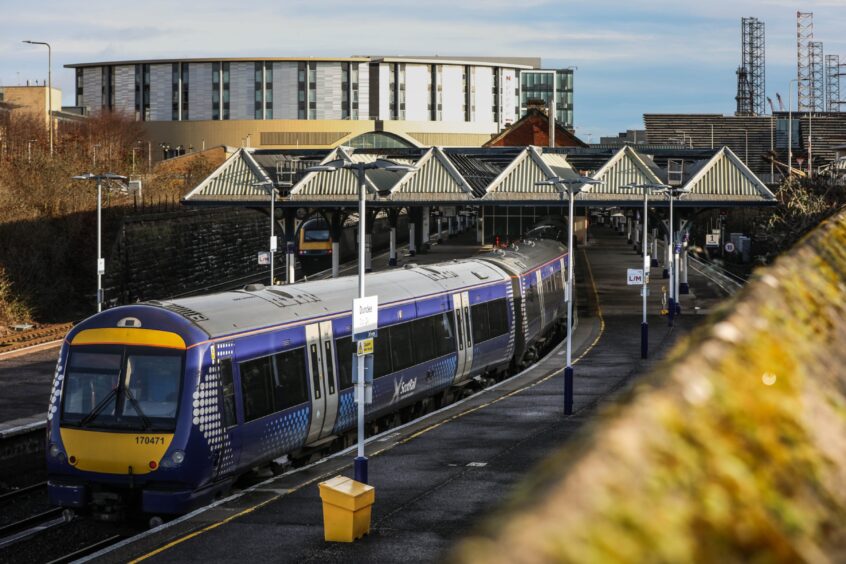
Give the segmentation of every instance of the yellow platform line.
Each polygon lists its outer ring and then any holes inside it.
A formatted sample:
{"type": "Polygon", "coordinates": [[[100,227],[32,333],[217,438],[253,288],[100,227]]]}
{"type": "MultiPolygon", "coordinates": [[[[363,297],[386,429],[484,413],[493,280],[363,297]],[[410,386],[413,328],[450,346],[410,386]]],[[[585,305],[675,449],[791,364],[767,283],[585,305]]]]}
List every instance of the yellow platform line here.
{"type": "MultiPolygon", "coordinates": [[[[129,564],[135,564],[159,554],[171,548],[252,512],[284,496],[295,492],[336,472],[334,471],[304,482],[282,494],[278,494],[267,500],[246,509],[225,519],[176,539],[161,547],[132,560],[129,564]]],[[[440,427],[445,424],[477,411],[532,388],[563,372],[563,367],[539,380],[491,401],[466,410],[438,423],[429,426],[395,443],[380,450],[373,452],[370,456],[375,457],[440,427]]],[[[584,254],[592,287],[596,301],[597,313],[600,320],[600,330],[593,342],[572,362],[575,364],[584,358],[597,344],[604,333],[605,325],[600,303],[598,291],[586,251],[582,249],[584,254]]]]}

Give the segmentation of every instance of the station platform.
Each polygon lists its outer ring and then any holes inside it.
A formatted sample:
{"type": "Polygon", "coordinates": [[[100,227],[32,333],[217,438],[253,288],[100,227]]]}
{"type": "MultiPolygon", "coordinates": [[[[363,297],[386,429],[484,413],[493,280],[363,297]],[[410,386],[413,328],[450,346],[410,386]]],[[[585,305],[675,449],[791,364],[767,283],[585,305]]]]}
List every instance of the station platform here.
{"type": "MultiPolygon", "coordinates": [[[[528,471],[554,450],[567,447],[568,440],[594,418],[600,405],[614,401],[618,394],[651,369],[679,336],[696,325],[703,317],[684,313],[670,330],[666,318],[650,314],[650,360],[640,360],[641,300],[638,287],[626,286],[626,268],[637,268],[643,260],[608,227],[591,227],[592,242],[577,250],[578,293],[581,313],[573,338],[575,380],[574,415],[563,416],[563,343],[528,370],[459,403],[367,440],[370,482],[376,489],[370,534],[352,544],[324,543],[319,483],[338,475],[352,476],[353,449],[261,483],[227,499],[90,556],[87,561],[106,562],[266,561],[375,562],[428,562],[446,559],[453,544],[501,506],[528,471]]],[[[705,311],[722,298],[710,291],[705,278],[691,274],[692,294],[682,299],[684,311],[705,311]]],[[[654,267],[649,312],[660,310],[661,271],[654,267]]]]}

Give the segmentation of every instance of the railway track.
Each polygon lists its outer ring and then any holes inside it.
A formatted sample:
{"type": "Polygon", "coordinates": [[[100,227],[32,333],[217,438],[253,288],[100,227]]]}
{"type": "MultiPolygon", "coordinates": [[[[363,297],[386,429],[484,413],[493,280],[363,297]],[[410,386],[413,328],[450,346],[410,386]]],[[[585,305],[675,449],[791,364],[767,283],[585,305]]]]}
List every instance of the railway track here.
{"type": "Polygon", "coordinates": [[[69,331],[73,324],[69,323],[46,325],[24,331],[8,333],[0,335],[0,354],[60,340],[69,331]]]}
{"type": "Polygon", "coordinates": [[[8,547],[48,529],[64,524],[70,520],[69,514],[65,514],[63,508],[53,508],[0,527],[0,549],[8,547]]]}

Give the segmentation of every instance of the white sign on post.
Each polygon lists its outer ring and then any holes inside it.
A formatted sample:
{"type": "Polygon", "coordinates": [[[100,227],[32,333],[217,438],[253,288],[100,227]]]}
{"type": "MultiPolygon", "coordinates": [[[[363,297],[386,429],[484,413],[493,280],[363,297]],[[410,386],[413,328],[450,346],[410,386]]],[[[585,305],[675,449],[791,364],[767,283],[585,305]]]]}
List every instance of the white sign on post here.
{"type": "Polygon", "coordinates": [[[378,296],[369,296],[369,297],[353,299],[353,324],[352,328],[353,338],[356,341],[368,338],[374,336],[378,326],[378,296]]]}
{"type": "Polygon", "coordinates": [[[103,275],[105,272],[105,259],[103,258],[98,258],[97,265],[97,270],[99,275],[103,275]]]}
{"type": "Polygon", "coordinates": [[[258,252],[258,264],[261,265],[269,265],[270,263],[270,253],[265,251],[262,251],[258,252]]]}
{"type": "Polygon", "coordinates": [[[639,269],[627,269],[627,285],[641,285],[644,283],[643,276],[643,270],[639,269]]]}
{"type": "Polygon", "coordinates": [[[278,248],[278,237],[273,235],[270,239],[270,251],[272,252],[276,252],[278,248]]]}
{"type": "Polygon", "coordinates": [[[720,238],[719,233],[713,234],[706,234],[706,247],[720,247],[720,238]]]}

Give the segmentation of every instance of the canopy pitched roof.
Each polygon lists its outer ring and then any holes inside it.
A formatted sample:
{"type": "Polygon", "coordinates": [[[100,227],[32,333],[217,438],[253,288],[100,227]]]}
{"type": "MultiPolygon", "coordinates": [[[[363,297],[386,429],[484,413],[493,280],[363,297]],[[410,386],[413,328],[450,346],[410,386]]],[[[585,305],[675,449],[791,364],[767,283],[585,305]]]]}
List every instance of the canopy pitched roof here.
{"type": "Polygon", "coordinates": [[[566,164],[566,160],[550,156],[545,160],[540,149],[533,146],[529,146],[518,154],[510,164],[488,186],[483,199],[488,200],[538,200],[551,201],[561,199],[557,186],[537,184],[551,178],[558,177],[577,178],[578,174],[566,164]]]}
{"type": "Polygon", "coordinates": [[[689,201],[711,202],[716,201],[742,201],[775,200],[775,196],[757,176],[734,153],[729,147],[723,147],[720,151],[698,169],[684,185],[691,193],[685,198],[689,201]]]}
{"type": "Polygon", "coordinates": [[[470,201],[475,199],[471,185],[466,181],[440,147],[431,147],[416,163],[417,171],[405,173],[399,181],[392,187],[390,199],[394,201],[406,201],[425,202],[434,200],[441,201],[470,201]]]}

